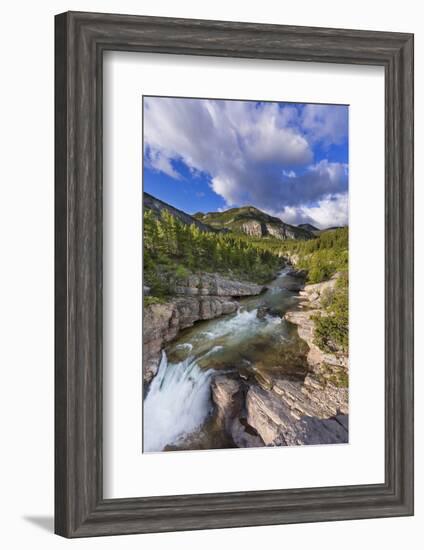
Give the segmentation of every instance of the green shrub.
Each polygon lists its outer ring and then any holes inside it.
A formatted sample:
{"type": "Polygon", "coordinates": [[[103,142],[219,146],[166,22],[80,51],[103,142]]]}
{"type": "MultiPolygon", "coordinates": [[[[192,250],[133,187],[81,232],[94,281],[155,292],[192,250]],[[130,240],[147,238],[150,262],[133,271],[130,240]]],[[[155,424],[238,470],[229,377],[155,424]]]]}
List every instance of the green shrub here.
{"type": "Polygon", "coordinates": [[[153,296],[145,296],[143,302],[144,307],[147,307],[151,305],[156,304],[164,303],[165,301],[164,299],[159,297],[153,296]]]}
{"type": "Polygon", "coordinates": [[[187,268],[182,265],[177,265],[175,271],[175,277],[178,279],[184,279],[188,277],[190,273],[190,272],[187,268]]]}
{"type": "Polygon", "coordinates": [[[333,292],[327,296],[323,304],[326,313],[312,317],[315,323],[315,343],[323,350],[327,352],[341,351],[348,352],[349,328],[348,301],[348,276],[346,271],[338,279],[333,292]]]}

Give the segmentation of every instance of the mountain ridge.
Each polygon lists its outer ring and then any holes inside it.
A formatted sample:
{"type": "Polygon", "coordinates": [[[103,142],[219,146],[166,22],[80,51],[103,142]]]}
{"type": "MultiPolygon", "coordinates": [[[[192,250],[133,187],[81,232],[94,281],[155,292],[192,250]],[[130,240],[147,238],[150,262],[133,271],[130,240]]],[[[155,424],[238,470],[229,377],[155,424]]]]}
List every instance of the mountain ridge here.
{"type": "Polygon", "coordinates": [[[220,212],[198,212],[193,216],[201,222],[218,229],[228,229],[237,233],[244,233],[250,236],[259,238],[268,237],[274,237],[281,240],[294,239],[306,240],[315,238],[314,234],[306,229],[289,224],[283,221],[279,218],[268,214],[251,205],[233,208],[220,212]]]}
{"type": "Polygon", "coordinates": [[[194,225],[204,232],[208,232],[219,233],[220,231],[204,223],[187,213],[144,191],[143,194],[143,203],[144,209],[151,210],[159,217],[163,209],[167,211],[183,223],[187,225],[194,225]]]}
{"type": "Polygon", "coordinates": [[[298,227],[304,229],[305,229],[310,232],[315,234],[320,232],[320,229],[309,223],[301,223],[303,224],[298,224],[297,228],[298,227]]]}
{"type": "Polygon", "coordinates": [[[289,240],[294,239],[307,240],[316,238],[316,234],[304,228],[286,223],[279,218],[268,214],[251,205],[233,208],[220,212],[197,212],[191,215],[144,191],[143,196],[143,204],[145,209],[153,211],[156,216],[160,216],[161,212],[165,210],[186,225],[194,225],[204,232],[222,233],[227,232],[242,233],[254,238],[272,237],[279,240],[289,240]]]}

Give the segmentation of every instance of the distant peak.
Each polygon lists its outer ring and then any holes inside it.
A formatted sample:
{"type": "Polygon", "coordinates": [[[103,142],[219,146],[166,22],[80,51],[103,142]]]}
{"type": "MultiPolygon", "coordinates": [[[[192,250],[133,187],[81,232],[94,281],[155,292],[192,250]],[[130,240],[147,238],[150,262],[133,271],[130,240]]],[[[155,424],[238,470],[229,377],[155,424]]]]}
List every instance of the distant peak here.
{"type": "Polygon", "coordinates": [[[311,231],[319,231],[319,229],[313,225],[309,223],[302,223],[304,224],[299,224],[298,227],[311,231]]]}

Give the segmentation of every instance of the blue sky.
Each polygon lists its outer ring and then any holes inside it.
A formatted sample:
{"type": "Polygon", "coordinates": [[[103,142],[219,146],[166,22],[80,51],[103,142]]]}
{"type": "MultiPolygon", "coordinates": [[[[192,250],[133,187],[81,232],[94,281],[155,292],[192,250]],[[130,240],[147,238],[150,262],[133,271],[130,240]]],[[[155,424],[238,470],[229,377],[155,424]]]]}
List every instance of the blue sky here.
{"type": "Polygon", "coordinates": [[[322,227],[348,224],[348,107],[339,105],[305,104],[172,98],[144,97],[144,189],[153,195],[189,213],[223,210],[234,206],[253,205],[292,224],[309,223],[322,227]]]}

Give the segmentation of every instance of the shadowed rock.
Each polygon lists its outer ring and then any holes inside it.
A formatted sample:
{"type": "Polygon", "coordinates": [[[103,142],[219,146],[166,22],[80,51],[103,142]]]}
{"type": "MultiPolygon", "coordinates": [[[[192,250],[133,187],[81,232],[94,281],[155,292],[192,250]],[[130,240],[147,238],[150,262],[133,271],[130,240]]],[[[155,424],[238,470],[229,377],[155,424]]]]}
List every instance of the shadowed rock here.
{"type": "Polygon", "coordinates": [[[215,405],[217,418],[225,431],[230,435],[236,446],[241,448],[252,447],[259,447],[264,445],[263,441],[255,430],[247,424],[246,420],[243,416],[244,404],[244,393],[242,384],[239,380],[223,375],[215,377],[212,386],[212,399],[215,405]]]}

